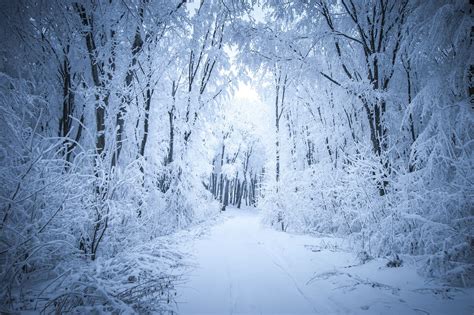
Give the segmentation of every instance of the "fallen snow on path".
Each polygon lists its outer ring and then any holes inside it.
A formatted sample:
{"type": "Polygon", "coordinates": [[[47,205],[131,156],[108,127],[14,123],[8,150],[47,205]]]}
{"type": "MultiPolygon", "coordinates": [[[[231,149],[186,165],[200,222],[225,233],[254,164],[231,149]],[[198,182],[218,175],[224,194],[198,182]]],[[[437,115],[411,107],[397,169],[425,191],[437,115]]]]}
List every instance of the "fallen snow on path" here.
{"type": "Polygon", "coordinates": [[[178,313],[183,314],[447,314],[474,314],[474,290],[450,288],[427,280],[418,275],[413,264],[405,263],[401,268],[386,268],[384,259],[377,259],[359,266],[355,255],[340,249],[341,240],[328,238],[319,238],[280,232],[262,226],[260,216],[256,210],[229,209],[225,214],[225,220],[212,227],[209,232],[188,246],[194,257],[195,267],[187,277],[188,281],[178,289],[178,313]]]}

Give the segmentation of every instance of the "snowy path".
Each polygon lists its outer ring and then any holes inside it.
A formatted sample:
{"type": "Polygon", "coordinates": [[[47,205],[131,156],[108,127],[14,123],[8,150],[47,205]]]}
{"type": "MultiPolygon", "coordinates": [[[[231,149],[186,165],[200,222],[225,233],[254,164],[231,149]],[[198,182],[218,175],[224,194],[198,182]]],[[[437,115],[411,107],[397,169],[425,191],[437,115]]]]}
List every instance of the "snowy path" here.
{"type": "Polygon", "coordinates": [[[452,289],[437,291],[441,286],[429,284],[417,275],[413,266],[398,268],[386,268],[383,260],[374,260],[362,266],[346,267],[357,263],[353,254],[335,249],[340,240],[282,233],[261,226],[257,211],[229,209],[223,222],[211,228],[209,233],[196,241],[192,247],[196,266],[187,277],[189,281],[178,290],[178,313],[183,314],[373,314],[471,314],[474,310],[473,289],[465,290],[452,289]]]}

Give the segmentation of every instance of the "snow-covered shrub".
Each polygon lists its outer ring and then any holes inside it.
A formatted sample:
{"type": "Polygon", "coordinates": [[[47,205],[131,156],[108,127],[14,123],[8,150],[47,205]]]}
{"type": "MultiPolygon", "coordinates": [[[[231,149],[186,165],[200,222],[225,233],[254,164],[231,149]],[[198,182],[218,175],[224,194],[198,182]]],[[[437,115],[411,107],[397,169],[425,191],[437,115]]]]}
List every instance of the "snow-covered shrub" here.
{"type": "Polygon", "coordinates": [[[217,214],[219,211],[219,206],[217,202],[209,191],[205,189],[202,178],[190,166],[190,165],[182,160],[177,160],[168,166],[165,177],[168,182],[166,191],[164,193],[163,198],[165,202],[162,212],[163,217],[159,220],[166,223],[168,227],[164,229],[171,231],[189,226],[192,222],[199,222],[217,214]]]}
{"type": "MultiPolygon", "coordinates": [[[[274,159],[280,162],[280,184],[273,184],[275,175],[267,172],[265,195],[260,202],[266,213],[266,221],[271,224],[280,216],[288,222],[288,230],[331,233],[347,236],[356,251],[365,251],[371,256],[418,255],[421,269],[425,275],[443,277],[459,285],[472,285],[473,254],[474,164],[472,89],[473,72],[470,7],[466,1],[406,2],[406,6],[396,7],[405,2],[392,1],[389,7],[371,3],[372,12],[364,10],[367,4],[354,2],[352,6],[341,6],[338,1],[324,1],[312,7],[296,2],[288,4],[287,9],[273,16],[283,34],[278,37],[282,43],[291,37],[292,49],[265,47],[268,56],[275,56],[272,62],[283,70],[289,79],[285,96],[284,112],[274,116],[285,120],[287,131],[276,128],[277,149],[271,148],[274,159]],[[370,21],[377,15],[392,21],[389,28],[379,29],[379,49],[363,43],[377,26],[370,21]],[[297,25],[288,29],[288,20],[297,25]]],[[[281,100],[281,83],[276,80],[271,105],[281,100]]],[[[281,7],[274,2],[272,7],[277,12],[281,7]]]]}
{"type": "Polygon", "coordinates": [[[159,243],[154,247],[141,246],[116,257],[106,258],[101,257],[93,264],[79,264],[72,262],[63,266],[63,272],[42,291],[42,295],[49,296],[48,300],[35,305],[35,308],[47,313],[79,312],[84,313],[96,312],[103,313],[168,313],[175,309],[174,298],[175,294],[175,285],[181,280],[176,268],[180,267],[175,263],[180,260],[180,256],[172,250],[167,249],[163,244],[159,243]],[[171,273],[170,268],[175,268],[175,274],[171,273]]]}
{"type": "Polygon", "coordinates": [[[170,293],[177,278],[166,274],[170,265],[180,258],[167,263],[162,256],[149,256],[155,269],[146,271],[149,266],[132,255],[124,257],[126,251],[156,235],[156,223],[161,219],[153,215],[154,205],[146,202],[148,194],[143,184],[143,177],[138,160],[122,168],[110,170],[108,162],[98,157],[94,150],[88,150],[78,144],[72,159],[68,162],[64,157],[66,138],[45,136],[43,116],[48,114],[47,100],[34,95],[33,83],[2,74],[0,88],[0,118],[5,123],[0,126],[0,179],[3,183],[0,190],[0,280],[0,303],[11,309],[31,309],[51,311],[139,310],[142,299],[153,299],[154,303],[143,303],[160,309],[172,300],[170,293]],[[112,275],[94,269],[116,256],[123,258],[117,263],[124,269],[112,275]],[[126,285],[122,278],[130,274],[130,267],[137,272],[137,281],[126,285]],[[99,258],[101,262],[90,262],[99,258]]]}

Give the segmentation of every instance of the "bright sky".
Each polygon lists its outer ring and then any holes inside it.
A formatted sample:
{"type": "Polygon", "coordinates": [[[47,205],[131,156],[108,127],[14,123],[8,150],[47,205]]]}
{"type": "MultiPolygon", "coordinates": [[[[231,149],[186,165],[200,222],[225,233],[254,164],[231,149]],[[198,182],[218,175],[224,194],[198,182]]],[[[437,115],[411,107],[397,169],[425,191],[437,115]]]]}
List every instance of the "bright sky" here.
{"type": "Polygon", "coordinates": [[[256,88],[250,84],[240,81],[239,80],[237,89],[235,92],[233,100],[233,106],[228,108],[235,119],[237,119],[242,126],[247,126],[249,132],[263,139],[271,131],[272,125],[272,113],[269,106],[264,101],[259,94],[256,88]]]}
{"type": "Polygon", "coordinates": [[[246,83],[240,81],[238,84],[238,87],[235,93],[235,98],[238,100],[242,100],[256,102],[260,103],[262,101],[261,100],[257,91],[250,85],[246,83]]]}

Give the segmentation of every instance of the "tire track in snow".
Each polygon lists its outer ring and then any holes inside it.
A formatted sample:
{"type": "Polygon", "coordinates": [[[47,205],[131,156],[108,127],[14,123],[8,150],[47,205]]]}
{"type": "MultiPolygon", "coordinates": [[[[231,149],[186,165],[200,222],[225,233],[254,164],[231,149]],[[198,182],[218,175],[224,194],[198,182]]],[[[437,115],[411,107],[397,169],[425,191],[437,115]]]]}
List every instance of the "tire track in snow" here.
{"type": "Polygon", "coordinates": [[[298,282],[297,277],[292,274],[292,270],[312,269],[312,265],[308,262],[309,256],[301,256],[302,260],[294,266],[288,267],[288,257],[281,257],[276,252],[282,248],[301,248],[301,253],[308,252],[294,239],[287,239],[287,235],[281,234],[274,230],[260,226],[260,217],[257,212],[245,210],[233,210],[232,214],[221,224],[213,228],[208,238],[204,240],[197,240],[198,250],[196,260],[201,267],[190,285],[198,290],[182,290],[185,303],[189,301],[180,311],[184,314],[208,313],[221,314],[237,313],[256,314],[261,313],[265,314],[286,313],[296,314],[327,313],[337,313],[338,307],[333,308],[331,302],[325,300],[317,307],[305,290],[301,287],[302,281],[298,282]],[[276,246],[283,245],[278,248],[270,245],[276,242],[276,246]],[[219,263],[218,257],[222,258],[219,263]]]}
{"type": "Polygon", "coordinates": [[[272,259],[273,264],[274,264],[282,270],[288,277],[292,282],[294,286],[302,297],[305,299],[314,311],[316,314],[318,311],[313,304],[313,303],[310,299],[302,290],[295,279],[294,278],[284,267],[272,259]]]}
{"type": "MultiPolygon", "coordinates": [[[[288,264],[289,259],[287,257],[280,249],[284,249],[284,247],[276,248],[273,245],[271,249],[265,243],[261,243],[264,249],[268,256],[270,256],[272,263],[280,269],[291,281],[298,292],[307,302],[311,307],[315,313],[327,314],[328,313],[337,313],[341,310],[341,306],[332,299],[326,300],[332,303],[332,307],[327,307],[322,310],[318,310],[314,304],[314,303],[303,290],[298,282],[288,269],[283,266],[283,264],[288,264]],[[278,259],[281,263],[277,262],[278,259]]],[[[346,308],[343,308],[343,313],[345,314],[350,313],[350,310],[346,308]]]]}

